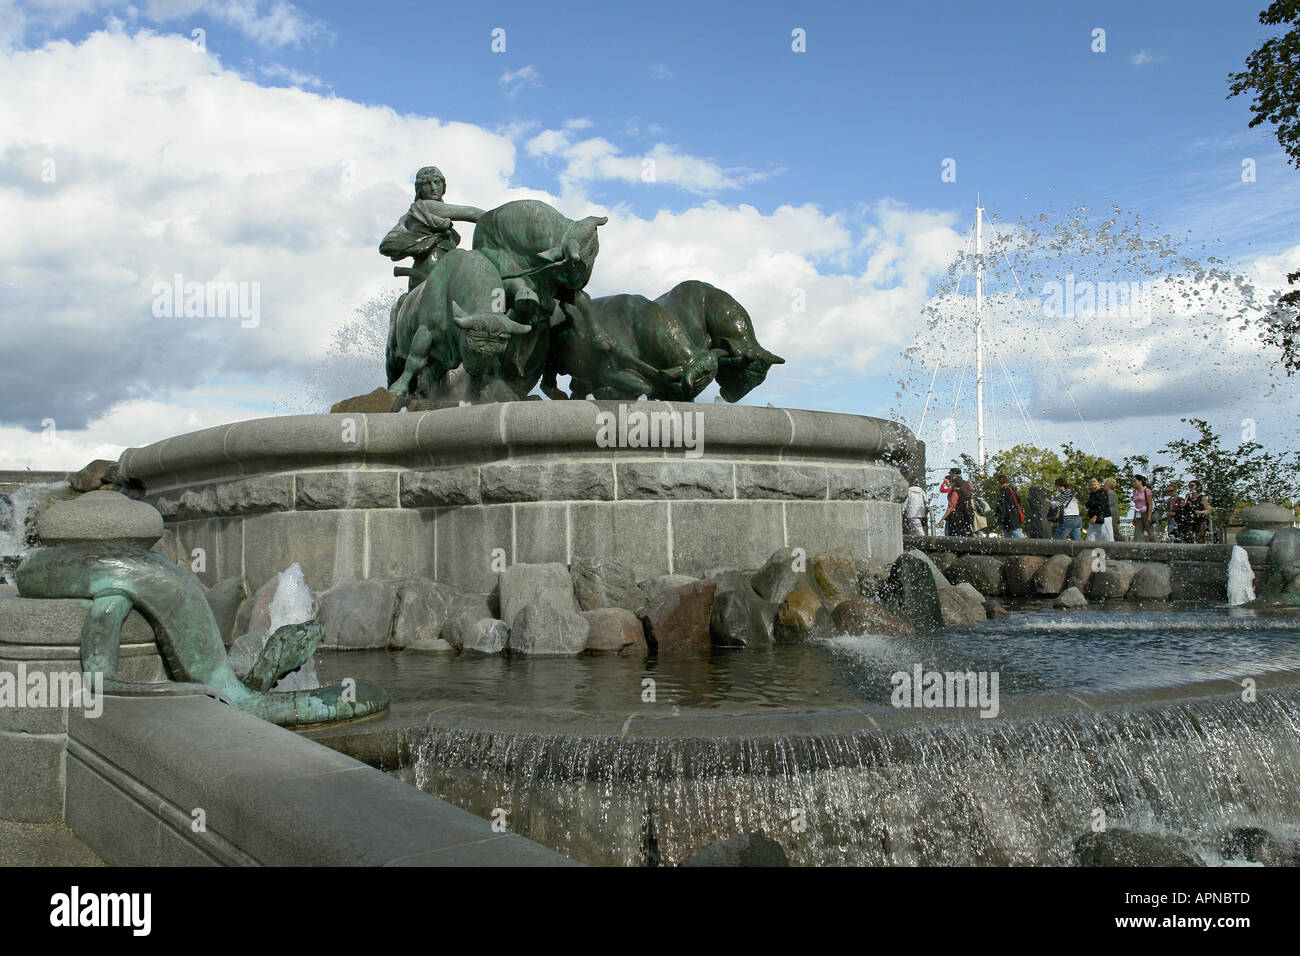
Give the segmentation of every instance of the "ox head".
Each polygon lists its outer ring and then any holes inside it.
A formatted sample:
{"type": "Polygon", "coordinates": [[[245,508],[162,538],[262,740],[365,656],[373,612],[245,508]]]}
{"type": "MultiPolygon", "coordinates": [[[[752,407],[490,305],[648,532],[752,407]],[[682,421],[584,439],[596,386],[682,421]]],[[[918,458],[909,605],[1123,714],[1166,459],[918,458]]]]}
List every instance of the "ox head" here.
{"type": "Polygon", "coordinates": [[[742,349],[733,340],[724,339],[725,349],[714,350],[719,354],[719,371],[717,377],[720,393],[725,401],[734,403],[763,383],[771,366],[785,363],[784,359],[756,344],[742,349]]]}
{"type": "Polygon", "coordinates": [[[530,326],[515,322],[504,314],[495,312],[466,313],[457,303],[452,301],[452,322],[465,334],[462,361],[466,371],[475,376],[486,374],[496,360],[505,350],[513,336],[527,334],[532,331],[530,326]]]}
{"type": "Polygon", "coordinates": [[[557,264],[555,269],[551,270],[553,279],[557,287],[575,291],[584,288],[590,279],[599,247],[597,228],[608,223],[607,217],[587,217],[570,225],[560,243],[540,253],[540,257],[548,262],[557,264]]]}
{"type": "Polygon", "coordinates": [[[664,370],[663,374],[672,384],[672,388],[682,393],[677,400],[691,401],[712,382],[719,372],[719,363],[716,355],[710,350],[702,350],[694,353],[687,362],[664,370]]]}

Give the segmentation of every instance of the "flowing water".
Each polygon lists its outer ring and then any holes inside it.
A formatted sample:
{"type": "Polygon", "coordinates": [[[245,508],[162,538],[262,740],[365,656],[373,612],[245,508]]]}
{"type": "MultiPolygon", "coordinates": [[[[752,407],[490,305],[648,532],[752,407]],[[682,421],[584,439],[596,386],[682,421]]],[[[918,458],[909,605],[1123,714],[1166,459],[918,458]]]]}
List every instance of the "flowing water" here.
{"type": "Polygon", "coordinates": [[[1256,596],[1253,587],[1254,574],[1246,552],[1241,546],[1233,546],[1228,568],[1228,582],[1227,589],[1229,605],[1238,606],[1254,600],[1256,596]]]}
{"type": "Polygon", "coordinates": [[[923,638],[846,637],[763,651],[716,652],[708,659],[667,661],[595,658],[516,660],[375,652],[329,655],[321,663],[324,682],[351,676],[377,680],[391,692],[404,761],[399,777],[586,863],[628,865],[678,862],[703,847],[741,832],[761,832],[779,841],[796,864],[1070,864],[1074,842],[1103,819],[1109,825],[1187,837],[1207,863],[1218,863],[1229,831],[1259,826],[1285,838],[1300,826],[1300,642],[1295,620],[1220,609],[1028,613],[923,638]],[[900,709],[892,706],[895,674],[924,670],[993,672],[999,676],[1000,713],[984,720],[974,708],[900,709]]]}

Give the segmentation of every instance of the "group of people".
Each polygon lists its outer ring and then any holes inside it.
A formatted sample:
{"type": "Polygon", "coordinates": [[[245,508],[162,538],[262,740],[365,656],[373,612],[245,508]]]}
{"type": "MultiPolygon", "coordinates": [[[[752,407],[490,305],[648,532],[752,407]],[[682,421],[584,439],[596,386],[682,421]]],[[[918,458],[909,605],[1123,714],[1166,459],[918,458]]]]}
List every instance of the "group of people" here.
{"type": "MultiPolygon", "coordinates": [[[[1189,481],[1187,495],[1180,495],[1178,483],[1170,484],[1167,498],[1158,510],[1155,495],[1142,474],[1131,478],[1134,541],[1153,541],[1162,515],[1166,534],[1169,541],[1201,543],[1205,540],[1211,508],[1198,480],[1189,481]]],[[[939,487],[940,493],[946,496],[947,506],[941,520],[947,536],[969,536],[984,529],[991,517],[1003,537],[1023,538],[1026,519],[1021,500],[1005,474],[997,474],[998,498],[990,510],[969,480],[963,479],[960,468],[952,468],[939,487]]],[[[1083,513],[1087,514],[1089,540],[1115,541],[1116,523],[1120,516],[1117,480],[1111,477],[1092,476],[1083,505],[1065,477],[1056,478],[1047,516],[1055,525],[1052,537],[1058,540],[1083,540],[1083,513]]],[[[904,510],[905,533],[919,535],[928,533],[928,509],[924,491],[915,483],[910,487],[904,510]]]]}

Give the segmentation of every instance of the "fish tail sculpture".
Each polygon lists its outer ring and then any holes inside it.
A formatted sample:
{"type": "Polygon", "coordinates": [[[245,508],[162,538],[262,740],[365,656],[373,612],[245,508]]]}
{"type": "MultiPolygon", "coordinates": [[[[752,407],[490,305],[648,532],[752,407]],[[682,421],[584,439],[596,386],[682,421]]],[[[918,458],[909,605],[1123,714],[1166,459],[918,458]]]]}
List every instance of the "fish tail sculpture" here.
{"type": "MultiPolygon", "coordinates": [[[[81,635],[81,664],[86,673],[103,673],[107,692],[130,695],[206,694],[280,726],[300,726],[358,718],[386,710],[390,700],[381,688],[358,680],[354,687],[335,686],[289,692],[264,693],[250,688],[235,675],[217,624],[202,590],[190,577],[156,553],[138,548],[103,544],[77,544],[36,549],[24,557],[15,574],[20,596],[31,598],[78,598],[92,601],[81,635]],[[116,680],[122,625],[132,610],[138,610],[153,627],[160,650],[175,683],[135,684],[116,680]]],[[[311,623],[289,627],[320,627],[311,623]]]]}

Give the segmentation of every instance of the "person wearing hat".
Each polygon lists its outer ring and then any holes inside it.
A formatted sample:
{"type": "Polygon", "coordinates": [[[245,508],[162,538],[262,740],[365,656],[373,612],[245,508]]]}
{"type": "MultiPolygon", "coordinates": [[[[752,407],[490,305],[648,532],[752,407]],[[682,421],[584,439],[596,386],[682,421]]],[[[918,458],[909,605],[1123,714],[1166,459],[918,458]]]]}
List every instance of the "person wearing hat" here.
{"type": "Polygon", "coordinates": [[[947,496],[947,506],[944,517],[945,534],[950,536],[954,535],[953,521],[952,517],[956,511],[958,496],[961,484],[961,469],[954,467],[949,470],[947,477],[941,482],[939,491],[947,496]]]}

